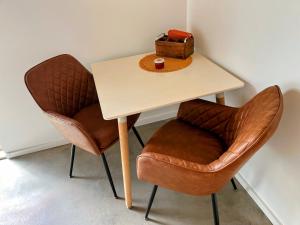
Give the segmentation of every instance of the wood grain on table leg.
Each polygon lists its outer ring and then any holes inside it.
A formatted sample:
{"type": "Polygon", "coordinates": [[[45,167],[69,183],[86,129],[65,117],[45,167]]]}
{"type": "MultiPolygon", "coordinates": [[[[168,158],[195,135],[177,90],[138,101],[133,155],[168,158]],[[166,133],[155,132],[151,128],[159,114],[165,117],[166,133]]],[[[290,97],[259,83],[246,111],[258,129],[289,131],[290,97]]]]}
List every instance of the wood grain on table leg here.
{"type": "Polygon", "coordinates": [[[225,96],[223,92],[221,93],[216,94],[216,102],[219,104],[225,105],[225,96]]]}
{"type": "Polygon", "coordinates": [[[120,142],[121,158],[122,165],[123,181],[124,187],[125,201],[127,208],[131,209],[132,205],[132,199],[131,184],[130,163],[129,154],[128,139],[127,118],[128,117],[126,117],[118,118],[118,120],[119,138],[120,142]]]}

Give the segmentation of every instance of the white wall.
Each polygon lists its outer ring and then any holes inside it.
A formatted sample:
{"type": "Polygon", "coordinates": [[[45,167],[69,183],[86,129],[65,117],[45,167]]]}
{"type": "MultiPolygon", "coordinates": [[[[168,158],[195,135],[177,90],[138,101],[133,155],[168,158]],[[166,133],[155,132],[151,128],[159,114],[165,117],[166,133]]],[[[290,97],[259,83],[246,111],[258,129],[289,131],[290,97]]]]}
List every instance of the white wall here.
{"type": "Polygon", "coordinates": [[[140,53],[154,49],[154,38],[160,33],[173,27],[185,30],[186,20],[186,0],[129,0],[123,1],[109,0],[53,0],[49,1],[31,0],[22,1],[12,0],[0,0],[0,113],[0,143],[5,151],[11,155],[18,155],[18,151],[23,150],[22,153],[63,143],[63,139],[53,128],[45,118],[26,90],[23,79],[24,73],[31,67],[45,59],[61,53],[69,53],[75,56],[89,68],[89,64],[95,61],[140,53]]]}
{"type": "Polygon", "coordinates": [[[273,214],[268,213],[274,224],[295,225],[300,224],[300,181],[299,177],[300,165],[300,44],[300,0],[285,0],[228,0],[224,1],[210,0],[188,0],[188,10],[187,28],[196,36],[196,45],[199,50],[214,61],[245,80],[248,84],[244,89],[230,93],[226,96],[230,105],[240,105],[259,91],[270,85],[279,84],[282,89],[284,97],[284,114],[278,130],[273,137],[242,170],[240,174],[249,185],[256,195],[273,214]]]}

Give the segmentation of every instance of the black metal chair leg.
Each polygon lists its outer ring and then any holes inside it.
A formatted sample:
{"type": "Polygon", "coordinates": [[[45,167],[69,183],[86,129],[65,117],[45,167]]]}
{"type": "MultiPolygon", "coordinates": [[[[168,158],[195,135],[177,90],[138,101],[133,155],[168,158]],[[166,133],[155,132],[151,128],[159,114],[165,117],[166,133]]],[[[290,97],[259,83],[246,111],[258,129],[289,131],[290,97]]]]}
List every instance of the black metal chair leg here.
{"type": "Polygon", "coordinates": [[[134,126],[133,125],[132,129],[134,133],[142,147],[144,147],[144,144],[138,132],[134,126]]]}
{"type": "Polygon", "coordinates": [[[156,185],[154,185],[150,199],[148,205],[147,210],[145,216],[145,220],[149,220],[148,216],[153,202],[155,196],[158,186],[156,185]]]}
{"type": "Polygon", "coordinates": [[[109,181],[113,192],[115,198],[118,199],[118,196],[115,189],[113,181],[111,175],[109,167],[105,156],[103,152],[101,155],[104,165],[109,181]]]}
{"type": "Polygon", "coordinates": [[[215,225],[219,225],[219,217],[218,212],[217,199],[216,194],[212,194],[211,197],[212,201],[213,213],[214,219],[214,223],[215,225]]]}
{"type": "Polygon", "coordinates": [[[235,191],[236,189],[237,191],[237,188],[234,178],[232,178],[231,181],[232,185],[235,191]]]}
{"type": "Polygon", "coordinates": [[[75,154],[76,146],[72,144],[71,149],[71,160],[69,173],[69,177],[72,178],[73,176],[72,171],[73,173],[73,167],[75,154]]]}

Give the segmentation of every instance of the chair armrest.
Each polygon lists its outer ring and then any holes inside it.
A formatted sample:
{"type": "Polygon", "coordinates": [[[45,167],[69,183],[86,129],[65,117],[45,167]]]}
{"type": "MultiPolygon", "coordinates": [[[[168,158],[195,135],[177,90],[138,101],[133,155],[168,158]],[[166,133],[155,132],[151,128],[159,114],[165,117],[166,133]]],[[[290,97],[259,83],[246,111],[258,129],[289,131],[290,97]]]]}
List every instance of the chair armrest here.
{"type": "Polygon", "coordinates": [[[49,111],[45,112],[45,113],[53,125],[62,133],[65,138],[73,144],[81,148],[94,154],[99,155],[100,151],[93,139],[89,134],[79,122],[71,118],[54,112],[49,111]]]}
{"type": "Polygon", "coordinates": [[[230,179],[231,177],[217,170],[209,164],[205,165],[185,160],[170,156],[152,152],[144,152],[137,157],[137,173],[138,179],[155,184],[168,189],[193,195],[205,195],[218,192],[230,179]]]}
{"type": "Polygon", "coordinates": [[[204,164],[200,164],[182,159],[180,159],[175,157],[162,154],[153,152],[145,152],[138,156],[138,158],[142,157],[151,158],[155,160],[178,167],[200,173],[203,172],[205,173],[210,172],[214,172],[210,169],[209,164],[205,165],[204,164]]]}
{"type": "Polygon", "coordinates": [[[177,119],[182,120],[190,124],[198,127],[212,132],[220,136],[222,136],[227,123],[232,116],[236,113],[238,109],[232,107],[226,106],[211,102],[199,99],[189,101],[181,104],[177,115],[177,119]]]}

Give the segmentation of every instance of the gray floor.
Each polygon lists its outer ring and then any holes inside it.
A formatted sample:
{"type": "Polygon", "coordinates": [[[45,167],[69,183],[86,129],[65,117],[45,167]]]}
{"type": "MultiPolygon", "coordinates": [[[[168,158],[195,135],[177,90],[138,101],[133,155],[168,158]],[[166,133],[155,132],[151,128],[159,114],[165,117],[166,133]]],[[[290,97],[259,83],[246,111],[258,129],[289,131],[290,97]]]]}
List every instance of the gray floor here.
{"type": "MultiPolygon", "coordinates": [[[[79,150],[75,160],[74,174],[77,178],[69,179],[68,173],[70,154],[69,145],[59,147],[13,159],[13,160],[0,160],[0,225],[6,225],[105,225],[139,225],[143,224],[186,225],[213,225],[210,197],[198,197],[190,196],[159,188],[150,215],[152,220],[148,222],[144,221],[144,212],[152,189],[152,185],[140,182],[136,179],[135,164],[135,159],[141,148],[131,131],[130,141],[133,188],[133,199],[134,207],[130,210],[126,209],[124,201],[114,199],[100,158],[79,150]]],[[[271,224],[261,211],[240,185],[236,193],[229,183],[218,195],[220,220],[222,225],[267,225],[271,224]]],[[[106,154],[118,194],[123,197],[123,189],[119,148],[118,143],[108,150],[106,154]]],[[[162,125],[162,121],[154,124],[143,126],[138,128],[145,142],[157,128],[162,125]]]]}

